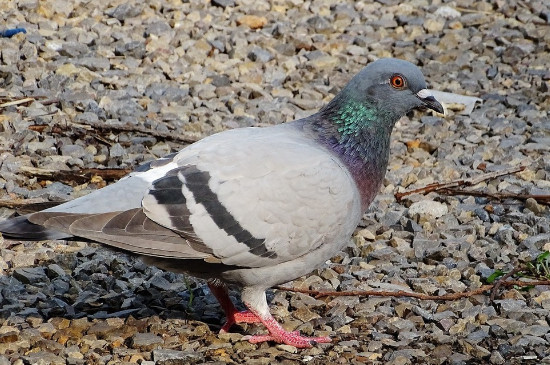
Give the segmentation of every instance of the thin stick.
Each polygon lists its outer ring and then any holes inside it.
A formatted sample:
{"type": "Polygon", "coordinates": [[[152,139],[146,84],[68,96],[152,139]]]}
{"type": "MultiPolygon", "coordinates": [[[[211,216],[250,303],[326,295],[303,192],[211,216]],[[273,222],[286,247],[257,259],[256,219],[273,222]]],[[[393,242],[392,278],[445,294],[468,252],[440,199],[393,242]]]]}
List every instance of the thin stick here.
{"type": "Polygon", "coordinates": [[[483,181],[490,180],[502,176],[522,171],[527,167],[525,166],[517,166],[506,169],[485,174],[467,179],[460,179],[454,180],[450,182],[444,183],[435,183],[429,184],[423,187],[415,189],[402,192],[395,193],[395,197],[398,202],[406,196],[417,193],[425,194],[430,192],[443,190],[447,190],[461,186],[470,186],[475,185],[483,181]]]}
{"type": "Polygon", "coordinates": [[[2,108],[15,105],[23,104],[29,102],[35,101],[37,99],[29,97],[28,98],[18,99],[20,100],[15,100],[7,102],[0,104],[0,108],[2,108]]]}
{"type": "Polygon", "coordinates": [[[99,176],[104,180],[117,180],[123,177],[129,173],[132,169],[107,168],[103,169],[95,168],[90,168],[73,171],[68,171],[38,168],[30,166],[20,166],[20,172],[24,174],[42,179],[51,179],[57,181],[70,182],[74,182],[81,184],[90,180],[94,176],[99,176]]]}
{"type": "MultiPolygon", "coordinates": [[[[479,288],[469,291],[464,292],[447,294],[439,296],[405,291],[376,291],[372,290],[366,291],[359,290],[349,291],[321,291],[305,289],[291,288],[280,286],[274,286],[275,289],[287,291],[297,292],[310,295],[316,298],[331,296],[329,297],[344,296],[357,296],[366,297],[370,296],[391,297],[410,297],[422,300],[438,300],[449,301],[481,294],[494,288],[497,284],[489,284],[487,285],[483,285],[479,288]]],[[[550,285],[550,280],[538,281],[519,281],[501,281],[500,286],[508,287],[513,286],[521,286],[521,287],[537,285],[550,285]]]]}
{"type": "Polygon", "coordinates": [[[137,132],[153,136],[158,138],[175,142],[192,143],[196,142],[201,139],[200,137],[191,135],[186,135],[178,134],[178,132],[163,132],[150,129],[144,127],[128,125],[108,125],[96,123],[90,124],[85,123],[97,130],[104,132],[112,132],[110,131],[119,132],[137,132]]]}
{"type": "Polygon", "coordinates": [[[13,198],[15,199],[10,198],[5,200],[0,200],[0,207],[4,208],[15,209],[28,206],[30,205],[39,204],[40,204],[46,201],[45,200],[41,198],[21,199],[13,198]]]}
{"type": "Polygon", "coordinates": [[[483,11],[474,9],[470,9],[462,7],[455,7],[455,9],[461,12],[470,13],[476,13],[489,15],[493,15],[494,13],[495,12],[489,11],[483,11]]]}
{"type": "MultiPolygon", "coordinates": [[[[29,116],[24,118],[25,121],[29,121],[39,117],[49,116],[58,113],[58,110],[56,110],[42,114],[29,116]]],[[[33,128],[28,128],[31,129],[33,128]]]]}
{"type": "Polygon", "coordinates": [[[474,295],[480,294],[491,289],[494,285],[483,285],[483,286],[472,291],[457,293],[453,293],[439,296],[405,291],[363,291],[359,290],[355,291],[320,291],[305,289],[291,288],[280,286],[273,287],[276,288],[274,289],[296,292],[310,295],[316,298],[331,296],[331,297],[344,296],[357,296],[366,297],[370,296],[391,297],[410,297],[425,300],[445,300],[443,301],[453,300],[474,295]]]}
{"type": "Polygon", "coordinates": [[[466,195],[471,196],[492,198],[494,199],[501,200],[509,198],[513,199],[522,200],[526,200],[531,198],[539,203],[544,204],[550,204],[550,195],[536,195],[530,194],[502,193],[492,193],[480,191],[476,191],[459,189],[449,188],[451,189],[443,189],[439,191],[441,194],[454,195],[466,195]]]}

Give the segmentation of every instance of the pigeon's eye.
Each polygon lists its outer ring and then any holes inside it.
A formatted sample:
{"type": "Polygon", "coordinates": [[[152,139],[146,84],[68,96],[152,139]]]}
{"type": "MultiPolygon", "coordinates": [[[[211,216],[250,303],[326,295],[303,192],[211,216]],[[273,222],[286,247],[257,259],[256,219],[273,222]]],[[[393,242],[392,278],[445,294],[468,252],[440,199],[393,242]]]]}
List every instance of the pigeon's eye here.
{"type": "Polygon", "coordinates": [[[395,74],[391,76],[390,81],[391,86],[397,89],[402,89],[406,86],[406,82],[403,76],[402,76],[398,74],[395,74]]]}

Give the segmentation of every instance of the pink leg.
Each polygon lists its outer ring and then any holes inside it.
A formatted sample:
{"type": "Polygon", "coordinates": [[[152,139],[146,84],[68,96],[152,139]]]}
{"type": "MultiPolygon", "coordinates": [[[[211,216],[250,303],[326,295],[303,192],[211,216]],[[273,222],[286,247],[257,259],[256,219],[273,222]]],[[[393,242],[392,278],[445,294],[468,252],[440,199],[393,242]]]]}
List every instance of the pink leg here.
{"type": "Polygon", "coordinates": [[[311,347],[317,343],[331,343],[330,337],[311,337],[301,336],[298,331],[288,332],[273,318],[269,311],[264,291],[260,291],[248,288],[245,288],[242,293],[243,299],[251,314],[255,315],[267,329],[270,333],[266,335],[246,336],[251,343],[258,343],[268,341],[272,341],[289,345],[299,348],[307,348],[311,347]]]}
{"type": "Polygon", "coordinates": [[[217,299],[225,313],[226,317],[226,322],[220,330],[220,333],[227,333],[234,323],[260,323],[261,321],[256,315],[249,311],[238,311],[235,307],[228,295],[227,287],[221,283],[208,281],[208,285],[212,293],[217,299]]]}

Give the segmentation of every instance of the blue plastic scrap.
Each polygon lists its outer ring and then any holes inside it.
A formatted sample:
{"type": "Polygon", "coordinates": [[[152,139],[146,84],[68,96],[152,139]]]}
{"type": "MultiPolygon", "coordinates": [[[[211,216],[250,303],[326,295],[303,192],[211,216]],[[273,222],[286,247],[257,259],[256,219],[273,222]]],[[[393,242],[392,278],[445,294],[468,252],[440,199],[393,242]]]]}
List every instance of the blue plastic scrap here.
{"type": "Polygon", "coordinates": [[[13,29],[9,29],[1,31],[0,32],[0,37],[9,37],[7,38],[14,36],[15,34],[22,33],[26,33],[26,29],[22,28],[15,28],[13,29]]]}

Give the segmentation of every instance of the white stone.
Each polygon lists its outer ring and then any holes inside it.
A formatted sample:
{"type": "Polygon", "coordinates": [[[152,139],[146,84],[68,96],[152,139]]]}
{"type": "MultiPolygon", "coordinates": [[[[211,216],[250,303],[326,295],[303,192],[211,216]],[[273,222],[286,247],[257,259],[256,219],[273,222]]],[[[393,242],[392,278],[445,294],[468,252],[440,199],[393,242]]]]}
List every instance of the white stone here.
{"type": "Polygon", "coordinates": [[[434,218],[438,218],[448,213],[447,205],[435,201],[427,200],[417,202],[413,203],[409,208],[408,214],[411,218],[417,214],[423,215],[427,215],[434,218]]]}
{"type": "Polygon", "coordinates": [[[457,18],[461,16],[461,13],[457,10],[449,6],[441,6],[443,7],[439,7],[435,12],[435,15],[447,19],[452,19],[457,18]]]}

